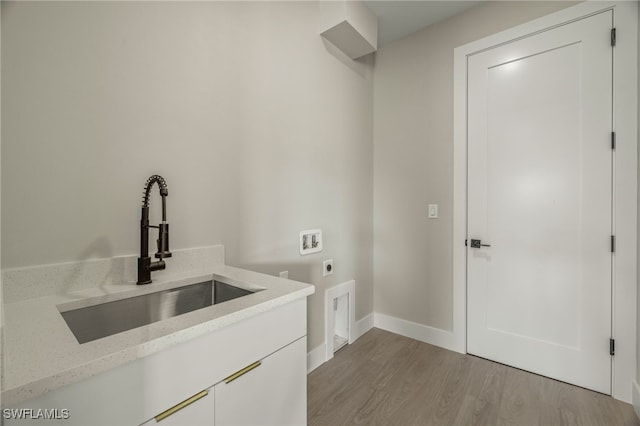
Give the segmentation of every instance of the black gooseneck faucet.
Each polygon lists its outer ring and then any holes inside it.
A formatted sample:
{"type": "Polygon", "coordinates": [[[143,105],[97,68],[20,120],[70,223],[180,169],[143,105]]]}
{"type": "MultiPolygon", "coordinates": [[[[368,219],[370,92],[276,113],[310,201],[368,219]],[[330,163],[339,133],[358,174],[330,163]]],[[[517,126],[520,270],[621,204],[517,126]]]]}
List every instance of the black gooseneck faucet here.
{"type": "Polygon", "coordinates": [[[164,178],[158,175],[152,175],[147,181],[144,188],[141,219],[141,229],[140,256],[138,259],[138,285],[147,284],[151,283],[151,271],[159,270],[163,270],[166,266],[163,258],[167,258],[173,256],[169,250],[169,226],[166,221],[166,197],[168,194],[167,186],[164,178]],[[162,198],[162,223],[157,226],[149,225],[149,202],[150,192],[154,183],[158,184],[160,194],[162,198]],[[157,242],[158,251],[154,256],[160,260],[152,262],[149,256],[148,244],[149,228],[159,228],[159,236],[157,242]]]}

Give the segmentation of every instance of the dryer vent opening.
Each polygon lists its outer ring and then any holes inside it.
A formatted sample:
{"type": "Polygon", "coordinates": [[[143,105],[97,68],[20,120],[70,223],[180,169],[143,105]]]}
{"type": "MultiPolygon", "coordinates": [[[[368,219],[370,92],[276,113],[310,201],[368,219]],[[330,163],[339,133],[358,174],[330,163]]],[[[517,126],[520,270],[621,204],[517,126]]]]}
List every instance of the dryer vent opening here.
{"type": "Polygon", "coordinates": [[[325,332],[326,354],[326,360],[331,359],[336,352],[354,341],[355,313],[355,281],[352,280],[327,289],[325,293],[325,332]]]}
{"type": "Polygon", "coordinates": [[[349,295],[348,293],[333,299],[334,322],[333,345],[333,353],[337,352],[349,343],[349,295]]]}

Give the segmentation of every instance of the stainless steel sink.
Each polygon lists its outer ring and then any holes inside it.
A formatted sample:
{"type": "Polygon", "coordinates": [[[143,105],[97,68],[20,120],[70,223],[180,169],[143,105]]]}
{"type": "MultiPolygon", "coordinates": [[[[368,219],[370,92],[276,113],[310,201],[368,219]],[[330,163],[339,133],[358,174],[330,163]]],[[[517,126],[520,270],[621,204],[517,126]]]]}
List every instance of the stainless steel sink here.
{"type": "Polygon", "coordinates": [[[204,282],[134,297],[61,312],[63,317],[79,343],[84,343],[176,316],[253,293],[259,289],[248,290],[215,280],[204,282]]]}

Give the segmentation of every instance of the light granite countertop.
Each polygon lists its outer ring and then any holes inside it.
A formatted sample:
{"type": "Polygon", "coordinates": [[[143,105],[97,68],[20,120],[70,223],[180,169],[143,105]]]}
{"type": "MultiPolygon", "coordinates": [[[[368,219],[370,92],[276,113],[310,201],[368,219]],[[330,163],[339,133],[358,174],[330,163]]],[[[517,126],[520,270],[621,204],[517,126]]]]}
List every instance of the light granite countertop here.
{"type": "Polygon", "coordinates": [[[195,338],[314,293],[315,289],[312,285],[237,268],[221,264],[187,272],[179,276],[154,278],[153,284],[138,286],[132,282],[111,283],[92,288],[4,303],[2,403],[3,407],[10,407],[66,385],[74,383],[188,340],[195,338]],[[59,311],[67,310],[211,280],[213,275],[230,281],[237,281],[266,289],[249,295],[82,344],[78,343],[59,311]]]}

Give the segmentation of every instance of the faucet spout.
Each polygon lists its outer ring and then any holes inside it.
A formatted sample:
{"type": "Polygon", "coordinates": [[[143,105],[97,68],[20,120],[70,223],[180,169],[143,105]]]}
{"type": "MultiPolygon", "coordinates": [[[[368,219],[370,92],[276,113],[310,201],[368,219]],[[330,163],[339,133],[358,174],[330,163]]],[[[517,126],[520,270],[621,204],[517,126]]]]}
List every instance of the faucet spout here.
{"type": "Polygon", "coordinates": [[[151,271],[162,270],[167,268],[163,258],[171,257],[172,255],[169,249],[169,226],[166,220],[166,197],[169,195],[165,179],[158,175],[154,175],[149,178],[145,184],[141,214],[141,227],[140,256],[138,259],[138,285],[151,283],[151,271]],[[151,190],[154,184],[158,185],[160,194],[162,198],[162,223],[156,226],[149,225],[149,199],[151,190]],[[159,232],[157,243],[158,250],[154,256],[160,260],[152,262],[149,253],[148,241],[149,235],[149,228],[158,228],[159,232]]]}

